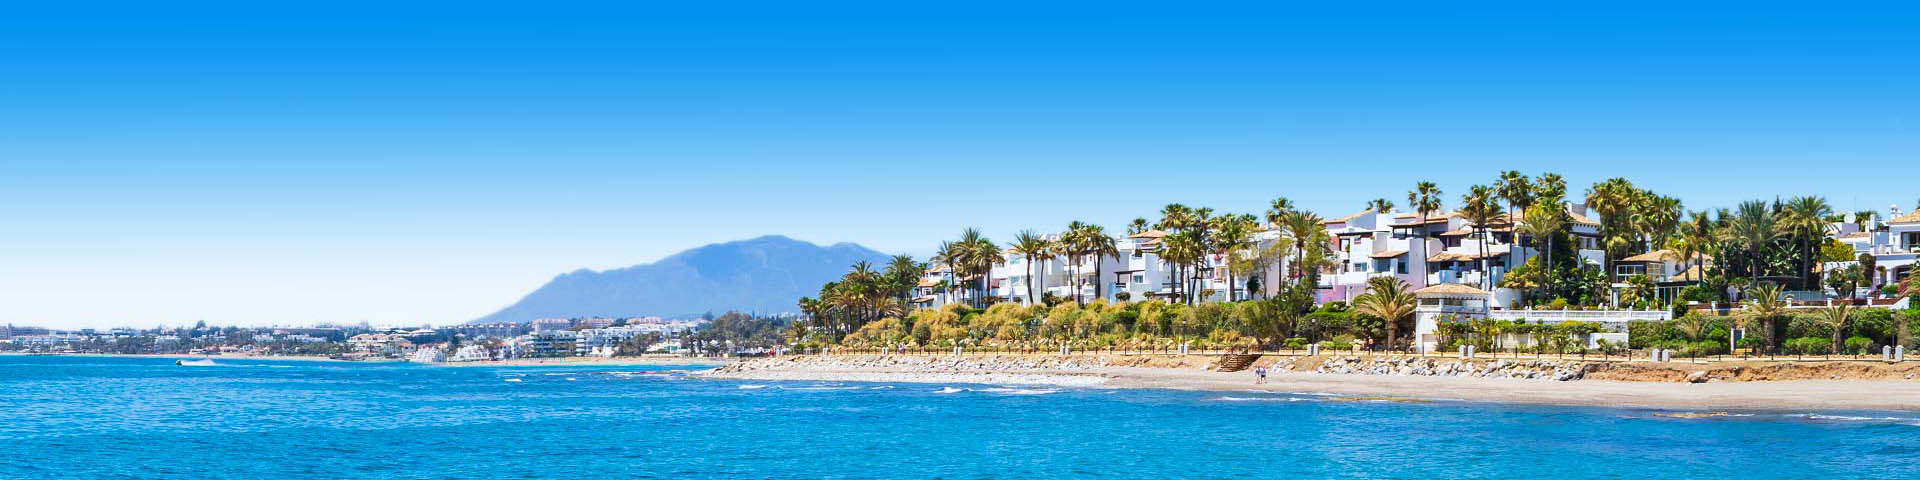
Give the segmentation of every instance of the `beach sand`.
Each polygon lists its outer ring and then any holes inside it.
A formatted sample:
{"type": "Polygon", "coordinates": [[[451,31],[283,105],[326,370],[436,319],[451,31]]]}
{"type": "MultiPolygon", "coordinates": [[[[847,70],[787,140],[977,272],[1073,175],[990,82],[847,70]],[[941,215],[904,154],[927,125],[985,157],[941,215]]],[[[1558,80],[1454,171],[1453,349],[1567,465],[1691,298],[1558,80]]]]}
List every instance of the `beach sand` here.
{"type": "Polygon", "coordinates": [[[1555,381],[1551,380],[1441,376],[1373,375],[1279,371],[1271,373],[1265,384],[1255,385],[1253,372],[1215,372],[1205,369],[1206,359],[1197,357],[1146,362],[1120,362],[1099,358],[1014,361],[1003,359],[833,357],[826,358],[785,357],[742,361],[709,373],[708,378],[770,380],[1085,386],[1225,391],[1308,392],[1443,400],[1701,410],[1776,410],[1787,409],[1920,411],[1920,380],[1814,380],[1674,382],[1595,380],[1555,381]]]}
{"type": "Polygon", "coordinates": [[[707,367],[716,367],[729,363],[733,359],[721,358],[666,356],[647,356],[645,357],[570,357],[548,358],[526,358],[497,361],[453,362],[435,363],[429,365],[445,367],[494,367],[583,366],[636,366],[677,365],[707,367]]]}

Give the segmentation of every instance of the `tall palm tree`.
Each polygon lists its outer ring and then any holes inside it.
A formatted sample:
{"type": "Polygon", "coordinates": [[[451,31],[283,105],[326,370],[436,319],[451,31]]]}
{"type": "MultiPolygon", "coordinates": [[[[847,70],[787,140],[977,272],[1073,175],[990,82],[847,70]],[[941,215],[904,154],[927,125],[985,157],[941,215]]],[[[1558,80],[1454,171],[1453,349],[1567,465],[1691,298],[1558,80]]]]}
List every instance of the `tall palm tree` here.
{"type": "Polygon", "coordinates": [[[1190,293],[1191,280],[1186,273],[1186,266],[1197,264],[1203,255],[1203,250],[1197,236],[1192,231],[1179,231],[1168,235],[1162,238],[1161,260],[1174,266],[1179,287],[1176,293],[1181,295],[1185,303],[1192,304],[1192,299],[1190,293]]]}
{"type": "Polygon", "coordinates": [[[1700,273],[1696,279],[1696,286],[1704,284],[1706,268],[1704,257],[1712,248],[1715,237],[1715,224],[1710,218],[1707,211],[1696,211],[1690,213],[1688,222],[1682,225],[1681,232],[1684,240],[1683,249],[1691,252],[1695,267],[1699,269],[1700,273]]]}
{"type": "Polygon", "coordinates": [[[1566,183],[1560,175],[1550,172],[1543,174],[1533,182],[1534,191],[1532,195],[1535,203],[1547,203],[1558,204],[1564,202],[1566,198],[1566,183]]]}
{"type": "MultiPolygon", "coordinates": [[[[1257,221],[1252,214],[1245,215],[1230,215],[1218,217],[1214,245],[1214,253],[1227,257],[1233,255],[1241,249],[1253,246],[1253,233],[1257,221]]],[[[1228,287],[1228,302],[1236,300],[1236,291],[1235,278],[1232,274],[1231,262],[1226,262],[1227,274],[1221,276],[1227,279],[1228,287]]]]}
{"type": "Polygon", "coordinates": [[[1030,230],[1024,230],[1017,234],[1014,242],[1009,245],[1009,251],[1022,257],[1027,265],[1026,285],[1028,305],[1035,305],[1035,298],[1033,288],[1034,262],[1048,255],[1051,249],[1051,243],[1043,236],[1037,234],[1030,230]]]}
{"type": "Polygon", "coordinates": [[[1417,182],[1415,189],[1408,192],[1408,207],[1416,211],[1419,226],[1415,228],[1418,235],[1424,237],[1425,223],[1429,215],[1442,209],[1442,192],[1435,183],[1428,181],[1417,182]]]}
{"type": "Polygon", "coordinates": [[[1843,333],[1847,325],[1852,309],[1851,302],[1842,302],[1828,307],[1820,312],[1819,323],[1831,329],[1832,351],[1836,353],[1841,352],[1843,333]]]}
{"type": "MultiPolygon", "coordinates": [[[[1508,210],[1518,216],[1524,213],[1532,205],[1534,197],[1533,193],[1535,189],[1528,177],[1516,170],[1511,170],[1501,173],[1499,179],[1494,187],[1499,197],[1507,202],[1508,210]]],[[[1519,265],[1518,248],[1510,248],[1508,261],[1509,269],[1519,265]]],[[[1514,239],[1517,247],[1518,240],[1517,235],[1514,239]]],[[[1509,226],[1513,223],[1508,219],[1509,226]]]]}
{"type": "Polygon", "coordinates": [[[1105,298],[1102,278],[1103,274],[1103,264],[1105,258],[1119,258],[1116,239],[1105,233],[1103,227],[1089,224],[1084,227],[1080,240],[1084,243],[1084,254],[1091,256],[1094,263],[1094,278],[1095,294],[1096,298],[1105,298]]]}
{"type": "Polygon", "coordinates": [[[963,233],[959,243],[963,244],[966,252],[965,266],[971,276],[978,278],[978,288],[980,293],[977,300],[979,308],[985,306],[988,292],[991,269],[996,264],[1005,262],[1005,258],[998,245],[979,233],[978,229],[968,228],[963,233]]]}
{"type": "Polygon", "coordinates": [[[1493,221],[1504,216],[1493,188],[1486,186],[1476,185],[1471,187],[1469,193],[1462,196],[1461,212],[1472,225],[1478,244],[1481,278],[1481,288],[1491,290],[1491,278],[1490,265],[1487,258],[1489,254],[1488,245],[1490,228],[1493,221]]]}
{"type": "Polygon", "coordinates": [[[1084,297],[1081,293],[1083,279],[1081,266],[1088,248],[1088,241],[1084,238],[1089,224],[1079,221],[1072,221],[1062,233],[1060,239],[1055,243],[1056,252],[1066,257],[1069,271],[1069,283],[1076,305],[1085,305],[1084,297]]]}
{"type": "Polygon", "coordinates": [[[1825,239],[1829,228],[1828,218],[1833,212],[1831,205],[1821,196],[1802,196],[1790,199],[1786,204],[1781,216],[1780,227],[1794,236],[1800,264],[1796,274],[1800,279],[1802,289],[1818,289],[1817,280],[1811,270],[1819,256],[1820,242],[1825,239]]]}
{"type": "Polygon", "coordinates": [[[1766,273],[1762,257],[1763,251],[1775,241],[1783,236],[1783,231],[1777,224],[1777,218],[1763,201],[1748,201],[1740,203],[1726,230],[1730,238],[1738,243],[1747,254],[1749,260],[1748,269],[1750,279],[1757,280],[1766,273]]]}
{"type": "Polygon", "coordinates": [[[1316,270],[1309,270],[1308,256],[1315,250],[1324,250],[1326,246],[1326,231],[1321,224],[1322,218],[1310,212],[1300,211],[1285,217],[1284,223],[1279,226],[1284,229],[1285,240],[1290,242],[1295,255],[1292,267],[1288,270],[1289,278],[1297,280],[1316,270]]]}
{"type": "Polygon", "coordinates": [[[942,241],[939,245],[932,259],[935,269],[944,268],[952,277],[951,281],[943,277],[941,281],[947,285],[938,290],[948,296],[947,302],[957,301],[953,286],[958,284],[960,279],[960,272],[959,267],[966,259],[967,252],[965,246],[959,243],[942,241]]]}
{"type": "Polygon", "coordinates": [[[1523,222],[1518,229],[1534,239],[1534,248],[1543,252],[1542,273],[1543,285],[1553,269],[1552,255],[1553,241],[1567,224],[1567,215],[1565,209],[1559,204],[1538,203],[1527,211],[1523,222]]]}
{"type": "Polygon", "coordinates": [[[1129,235],[1133,235],[1145,232],[1149,229],[1150,225],[1145,218],[1137,217],[1130,222],[1126,233],[1129,235]]]}
{"type": "Polygon", "coordinates": [[[1614,273],[1614,262],[1625,255],[1631,245],[1628,238],[1632,231],[1632,223],[1630,215],[1641,194],[1639,189],[1635,187],[1626,179],[1617,177],[1592,185],[1587,192],[1585,199],[1588,206],[1601,216],[1601,234],[1603,246],[1603,267],[1609,276],[1614,273]]]}
{"type": "Polygon", "coordinates": [[[1412,317],[1417,304],[1417,298],[1412,294],[1409,284],[1395,277],[1374,277],[1369,280],[1369,291],[1353,299],[1353,311],[1360,314],[1373,316],[1385,320],[1386,334],[1386,348],[1392,350],[1397,343],[1397,332],[1399,323],[1412,317]]]}
{"type": "Polygon", "coordinates": [[[924,265],[917,262],[909,255],[895,255],[890,258],[884,274],[896,288],[895,293],[897,298],[905,305],[911,298],[912,289],[916,286],[919,277],[925,269],[924,265]]]}

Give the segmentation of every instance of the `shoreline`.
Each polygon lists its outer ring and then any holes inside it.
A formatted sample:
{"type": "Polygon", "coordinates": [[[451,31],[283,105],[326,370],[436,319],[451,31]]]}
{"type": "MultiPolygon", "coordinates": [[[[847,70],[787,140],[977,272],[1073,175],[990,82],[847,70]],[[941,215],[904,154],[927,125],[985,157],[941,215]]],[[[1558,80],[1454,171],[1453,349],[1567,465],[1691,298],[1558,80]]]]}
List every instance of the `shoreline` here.
{"type": "Polygon", "coordinates": [[[1157,359],[1162,361],[1115,362],[1110,359],[1042,359],[836,358],[803,360],[798,357],[744,360],[703,375],[707,378],[735,380],[875,382],[884,383],[951,383],[1002,385],[1038,385],[1068,387],[1137,388],[1232,392],[1304,392],[1446,401],[1691,410],[1729,410],[1758,411],[1792,409],[1841,410],[1920,411],[1920,381],[1880,380],[1798,380],[1685,382],[1590,379],[1563,381],[1536,379],[1273,371],[1265,384],[1254,384],[1253,372],[1210,372],[1201,359],[1157,359]]]}
{"type": "Polygon", "coordinates": [[[395,359],[343,360],[323,356],[305,355],[290,355],[282,356],[260,355],[202,354],[128,354],[84,353],[36,354],[13,352],[2,352],[0,356],[35,357],[92,358],[143,358],[166,359],[209,360],[256,360],[279,361],[324,362],[359,363],[375,363],[400,362],[403,360],[395,359]]]}
{"type": "MultiPolygon", "coordinates": [[[[630,366],[669,365],[722,366],[732,362],[736,359],[695,357],[662,356],[658,357],[581,357],[528,358],[491,361],[420,363],[425,366],[466,368],[471,367],[630,366]]],[[[264,355],[196,354],[100,354],[96,353],[56,354],[33,354],[14,352],[0,352],[0,357],[54,357],[77,358],[138,358],[192,360],[240,360],[363,363],[408,363],[404,359],[378,358],[347,360],[321,356],[301,355],[278,356],[264,355]]]]}
{"type": "Polygon", "coordinates": [[[526,358],[492,361],[450,362],[427,363],[422,365],[437,367],[464,368],[477,367],[557,367],[580,366],[644,366],[667,365],[712,366],[717,367],[731,363],[735,359],[725,358],[687,357],[673,356],[646,357],[576,357],[526,358]]]}

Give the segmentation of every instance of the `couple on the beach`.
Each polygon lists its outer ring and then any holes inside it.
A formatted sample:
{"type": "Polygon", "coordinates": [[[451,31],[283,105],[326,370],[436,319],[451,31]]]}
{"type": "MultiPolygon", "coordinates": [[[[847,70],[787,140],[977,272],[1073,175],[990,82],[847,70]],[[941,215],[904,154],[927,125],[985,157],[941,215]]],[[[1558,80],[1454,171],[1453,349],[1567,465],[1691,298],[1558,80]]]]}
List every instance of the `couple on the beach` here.
{"type": "Polygon", "coordinates": [[[1258,366],[1254,368],[1254,374],[1256,375],[1256,379],[1255,384],[1264,384],[1267,377],[1267,371],[1266,367],[1258,367],[1258,366]]]}

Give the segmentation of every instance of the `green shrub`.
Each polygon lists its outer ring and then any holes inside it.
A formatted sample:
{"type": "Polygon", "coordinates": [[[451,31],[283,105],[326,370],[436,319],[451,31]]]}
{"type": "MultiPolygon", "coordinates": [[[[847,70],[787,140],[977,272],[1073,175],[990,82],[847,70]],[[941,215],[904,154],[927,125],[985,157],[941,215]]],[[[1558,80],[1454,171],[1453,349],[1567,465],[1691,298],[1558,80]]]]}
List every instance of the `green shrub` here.
{"type": "Polygon", "coordinates": [[[1830,350],[1831,339],[1812,337],[1799,337],[1787,340],[1783,345],[1786,353],[1790,354],[1805,355],[1821,355],[1828,354],[1830,350]]]}
{"type": "Polygon", "coordinates": [[[1845,353],[1859,355],[1870,354],[1874,344],[1873,340],[1866,337],[1856,336],[1845,339],[1843,343],[1843,348],[1845,353]]]}
{"type": "Polygon", "coordinates": [[[1306,339],[1299,337],[1285,339],[1284,346],[1286,349],[1297,350],[1305,349],[1307,344],[1306,339]]]}

